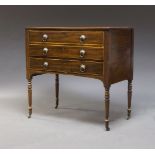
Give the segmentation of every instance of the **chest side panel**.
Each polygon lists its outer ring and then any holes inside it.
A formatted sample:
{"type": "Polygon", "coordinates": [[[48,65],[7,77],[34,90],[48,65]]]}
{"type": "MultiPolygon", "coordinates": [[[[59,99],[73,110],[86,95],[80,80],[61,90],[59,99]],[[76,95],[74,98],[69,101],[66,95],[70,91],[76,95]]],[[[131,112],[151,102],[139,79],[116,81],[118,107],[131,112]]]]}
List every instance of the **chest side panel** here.
{"type": "Polygon", "coordinates": [[[132,79],[133,73],[133,30],[131,29],[121,30],[110,30],[106,35],[107,38],[106,39],[105,46],[108,46],[104,49],[106,49],[105,54],[105,80],[107,84],[110,84],[118,82],[124,80],[132,79]]]}

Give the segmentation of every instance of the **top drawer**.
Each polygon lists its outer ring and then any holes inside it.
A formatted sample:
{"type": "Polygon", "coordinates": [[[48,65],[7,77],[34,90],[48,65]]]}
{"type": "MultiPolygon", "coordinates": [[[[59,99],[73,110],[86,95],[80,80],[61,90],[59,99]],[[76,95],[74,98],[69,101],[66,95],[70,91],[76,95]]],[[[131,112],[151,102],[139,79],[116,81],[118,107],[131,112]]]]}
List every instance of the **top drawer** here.
{"type": "Polygon", "coordinates": [[[37,43],[35,42],[47,43],[45,42],[50,43],[48,42],[53,43],[69,44],[103,44],[103,38],[104,36],[102,31],[46,31],[44,30],[40,31],[30,30],[29,33],[29,39],[30,43],[37,43]]]}

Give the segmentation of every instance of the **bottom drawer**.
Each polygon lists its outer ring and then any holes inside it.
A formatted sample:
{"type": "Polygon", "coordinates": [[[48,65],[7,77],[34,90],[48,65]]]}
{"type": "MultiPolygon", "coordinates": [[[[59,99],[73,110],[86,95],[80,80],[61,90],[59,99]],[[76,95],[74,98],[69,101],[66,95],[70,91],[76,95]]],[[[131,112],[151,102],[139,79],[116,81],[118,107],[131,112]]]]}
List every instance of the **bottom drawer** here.
{"type": "Polygon", "coordinates": [[[102,62],[88,61],[69,60],[60,59],[56,59],[40,58],[30,58],[30,69],[34,70],[49,71],[64,73],[68,73],[85,74],[102,75],[103,73],[103,64],[102,62]]]}

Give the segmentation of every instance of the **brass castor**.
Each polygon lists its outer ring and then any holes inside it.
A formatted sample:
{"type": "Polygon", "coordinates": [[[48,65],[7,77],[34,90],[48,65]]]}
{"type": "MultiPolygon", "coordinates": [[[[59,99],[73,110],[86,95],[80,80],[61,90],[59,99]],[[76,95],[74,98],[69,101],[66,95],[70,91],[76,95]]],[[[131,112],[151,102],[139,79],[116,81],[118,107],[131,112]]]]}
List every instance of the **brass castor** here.
{"type": "Polygon", "coordinates": [[[110,131],[109,124],[109,120],[105,120],[105,125],[106,131],[110,131]]]}
{"type": "Polygon", "coordinates": [[[128,109],[127,112],[127,119],[128,121],[131,117],[131,109],[128,109]]]}

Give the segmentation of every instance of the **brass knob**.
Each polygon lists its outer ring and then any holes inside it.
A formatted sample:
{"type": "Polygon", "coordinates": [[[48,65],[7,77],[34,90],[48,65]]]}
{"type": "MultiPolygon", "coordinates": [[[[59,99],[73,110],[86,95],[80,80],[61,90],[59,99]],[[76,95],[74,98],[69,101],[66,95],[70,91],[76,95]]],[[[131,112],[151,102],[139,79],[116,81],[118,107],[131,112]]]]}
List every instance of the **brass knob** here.
{"type": "Polygon", "coordinates": [[[48,37],[48,35],[47,34],[43,34],[43,41],[47,41],[48,37]]]}
{"type": "Polygon", "coordinates": [[[86,36],[85,35],[81,35],[80,38],[81,43],[82,42],[86,40],[86,36]]]}
{"type": "Polygon", "coordinates": [[[86,50],[81,49],[80,52],[80,57],[83,58],[86,52],[84,51],[86,50]]]}
{"type": "Polygon", "coordinates": [[[86,66],[82,64],[80,66],[80,72],[85,72],[86,68],[86,66]]]}
{"type": "Polygon", "coordinates": [[[48,48],[43,48],[43,55],[47,55],[48,51],[48,48]]]}
{"type": "Polygon", "coordinates": [[[48,62],[44,62],[43,65],[44,67],[48,67],[48,62]]]}

